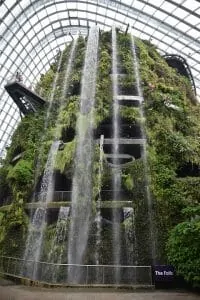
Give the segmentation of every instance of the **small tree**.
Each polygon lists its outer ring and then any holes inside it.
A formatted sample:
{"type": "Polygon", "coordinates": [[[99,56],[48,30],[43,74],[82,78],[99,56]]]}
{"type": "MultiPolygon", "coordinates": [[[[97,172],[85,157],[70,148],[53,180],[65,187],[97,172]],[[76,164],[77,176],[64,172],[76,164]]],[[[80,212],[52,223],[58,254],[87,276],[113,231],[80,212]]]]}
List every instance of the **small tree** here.
{"type": "Polygon", "coordinates": [[[200,205],[195,208],[187,208],[185,211],[186,214],[191,216],[191,219],[187,221],[181,223],[176,226],[171,230],[167,245],[167,252],[169,261],[173,264],[176,269],[178,275],[181,275],[186,281],[190,283],[195,287],[200,286],[200,215],[199,217],[200,205]]]}

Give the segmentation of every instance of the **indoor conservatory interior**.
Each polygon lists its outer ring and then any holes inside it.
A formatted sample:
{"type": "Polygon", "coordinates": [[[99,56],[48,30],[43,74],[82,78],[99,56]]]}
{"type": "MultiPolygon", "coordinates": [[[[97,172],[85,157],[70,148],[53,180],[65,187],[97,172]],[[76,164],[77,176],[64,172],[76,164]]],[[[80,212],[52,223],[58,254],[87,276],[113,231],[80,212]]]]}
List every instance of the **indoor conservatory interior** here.
{"type": "Polygon", "coordinates": [[[172,266],[183,281],[194,287],[200,286],[200,108],[199,103],[200,87],[200,6],[199,1],[139,1],[90,0],[78,1],[23,0],[19,1],[0,1],[0,216],[0,274],[8,275],[30,284],[41,282],[53,285],[93,285],[154,286],[152,271],[155,266],[172,266]]]}

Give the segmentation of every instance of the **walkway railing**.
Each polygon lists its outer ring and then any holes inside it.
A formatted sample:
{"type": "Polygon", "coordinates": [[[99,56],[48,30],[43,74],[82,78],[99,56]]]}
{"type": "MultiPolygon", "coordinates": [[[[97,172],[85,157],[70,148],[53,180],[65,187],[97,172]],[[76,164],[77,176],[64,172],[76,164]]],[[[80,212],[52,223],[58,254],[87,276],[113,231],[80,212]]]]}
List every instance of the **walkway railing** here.
{"type": "MultiPolygon", "coordinates": [[[[72,191],[53,191],[53,195],[52,197],[54,202],[60,202],[67,201],[71,201],[71,197],[72,191]]],[[[106,195],[108,199],[112,199],[113,190],[109,189],[103,189],[105,190],[101,190],[102,197],[106,197],[104,196],[106,195]]],[[[46,194],[44,193],[38,192],[33,195],[34,201],[36,202],[46,197],[46,194]]],[[[125,200],[125,198],[129,198],[127,197],[129,196],[125,195],[129,193],[124,191],[125,190],[120,190],[122,200],[125,200]]]]}
{"type": "MultiPolygon", "coordinates": [[[[71,193],[73,192],[69,191],[54,191],[53,193],[53,197],[52,197],[54,202],[58,202],[69,201],[71,200],[71,193]]],[[[41,200],[41,199],[46,197],[46,193],[45,193],[37,192],[39,193],[35,193],[33,197],[35,201],[37,201],[41,200]]]]}
{"type": "MultiPolygon", "coordinates": [[[[68,272],[73,271],[73,274],[78,274],[79,280],[78,284],[85,285],[124,285],[131,286],[135,285],[140,286],[152,286],[152,273],[151,266],[127,266],[105,265],[88,265],[56,264],[44,262],[35,262],[30,260],[26,261],[23,259],[11,257],[1,256],[0,259],[0,273],[17,277],[21,277],[28,278],[32,279],[31,273],[37,265],[37,281],[45,282],[51,284],[55,284],[70,285],[67,279],[68,272]],[[120,277],[119,282],[116,283],[115,278],[115,274],[120,271],[120,277]],[[28,272],[29,276],[26,275],[28,272]]],[[[75,284],[73,282],[70,284],[75,284]]]]}

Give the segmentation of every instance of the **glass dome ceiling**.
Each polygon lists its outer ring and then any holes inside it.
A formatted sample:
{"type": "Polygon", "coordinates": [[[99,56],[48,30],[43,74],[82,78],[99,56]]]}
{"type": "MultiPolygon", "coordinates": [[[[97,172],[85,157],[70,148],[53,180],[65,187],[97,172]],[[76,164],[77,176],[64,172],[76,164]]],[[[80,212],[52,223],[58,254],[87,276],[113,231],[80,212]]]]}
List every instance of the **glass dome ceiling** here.
{"type": "Polygon", "coordinates": [[[145,0],[79,0],[4,0],[0,0],[0,156],[3,156],[5,148],[9,141],[14,129],[19,121],[20,115],[18,108],[3,87],[19,70],[23,75],[23,81],[26,86],[34,85],[41,74],[47,71],[55,56],[59,48],[63,49],[66,44],[77,34],[87,35],[89,28],[96,24],[103,30],[109,30],[113,24],[125,31],[128,27],[129,32],[138,37],[149,40],[160,50],[161,54],[177,54],[185,58],[191,70],[196,87],[197,95],[200,96],[200,5],[199,1],[193,0],[145,0]]]}

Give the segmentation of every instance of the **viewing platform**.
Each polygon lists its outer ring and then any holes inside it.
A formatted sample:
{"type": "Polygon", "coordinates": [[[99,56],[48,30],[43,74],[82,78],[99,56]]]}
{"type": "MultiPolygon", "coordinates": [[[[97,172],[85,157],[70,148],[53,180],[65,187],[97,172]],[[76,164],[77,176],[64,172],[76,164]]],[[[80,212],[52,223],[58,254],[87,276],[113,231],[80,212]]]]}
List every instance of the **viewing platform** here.
{"type": "MultiPolygon", "coordinates": [[[[163,57],[169,66],[175,69],[176,69],[177,72],[183,76],[187,77],[190,81],[193,90],[195,95],[196,95],[196,88],[195,83],[190,67],[187,62],[185,58],[179,55],[175,54],[165,54],[163,57]]],[[[197,101],[195,97],[193,100],[196,105],[196,103],[197,101]]]]}
{"type": "Polygon", "coordinates": [[[37,110],[41,108],[47,103],[45,100],[35,93],[30,89],[20,82],[15,80],[11,81],[9,81],[4,87],[5,89],[11,97],[18,107],[21,112],[25,115],[26,115],[32,112],[36,112],[37,110]]]}

